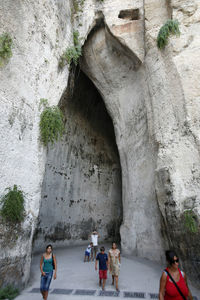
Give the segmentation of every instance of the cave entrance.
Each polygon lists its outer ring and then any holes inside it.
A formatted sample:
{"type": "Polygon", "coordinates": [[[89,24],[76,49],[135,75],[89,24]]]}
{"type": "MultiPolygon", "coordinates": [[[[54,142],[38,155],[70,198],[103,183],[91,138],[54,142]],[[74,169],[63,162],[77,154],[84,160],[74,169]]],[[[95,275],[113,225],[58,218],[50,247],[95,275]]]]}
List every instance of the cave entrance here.
{"type": "Polygon", "coordinates": [[[77,67],[74,75],[70,75],[73,82],[73,95],[69,96],[70,83],[68,88],[61,100],[61,106],[64,112],[66,123],[65,134],[62,140],[53,146],[49,146],[47,155],[46,168],[42,191],[42,197],[38,224],[34,246],[35,250],[41,249],[45,243],[52,242],[57,246],[71,245],[77,243],[88,240],[88,236],[95,227],[103,240],[115,240],[119,242],[120,238],[119,230],[122,220],[122,186],[120,161],[116,142],[112,120],[108,114],[103,99],[90,79],[77,67]]]}

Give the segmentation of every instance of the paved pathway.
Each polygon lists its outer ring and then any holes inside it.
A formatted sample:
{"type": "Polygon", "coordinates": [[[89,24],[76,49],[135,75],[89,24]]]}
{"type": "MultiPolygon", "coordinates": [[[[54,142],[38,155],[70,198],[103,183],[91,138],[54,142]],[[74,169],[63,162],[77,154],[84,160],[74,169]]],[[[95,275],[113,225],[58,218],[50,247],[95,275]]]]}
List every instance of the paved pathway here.
{"type": "MultiPolygon", "coordinates": [[[[133,299],[137,300],[146,299],[157,299],[157,297],[159,286],[159,279],[164,266],[158,264],[147,260],[134,257],[128,258],[122,257],[122,262],[119,280],[120,293],[117,293],[111,283],[111,278],[110,274],[106,283],[106,291],[102,292],[98,285],[98,273],[94,268],[94,262],[84,263],[83,259],[85,247],[83,246],[69,248],[57,249],[53,252],[56,254],[58,265],[57,280],[52,280],[48,300],[94,300],[133,299]]],[[[30,283],[26,289],[15,300],[34,300],[43,299],[39,293],[40,277],[39,262],[41,257],[37,255],[33,257],[30,283]]],[[[200,291],[189,285],[196,299],[200,300],[200,291]]]]}

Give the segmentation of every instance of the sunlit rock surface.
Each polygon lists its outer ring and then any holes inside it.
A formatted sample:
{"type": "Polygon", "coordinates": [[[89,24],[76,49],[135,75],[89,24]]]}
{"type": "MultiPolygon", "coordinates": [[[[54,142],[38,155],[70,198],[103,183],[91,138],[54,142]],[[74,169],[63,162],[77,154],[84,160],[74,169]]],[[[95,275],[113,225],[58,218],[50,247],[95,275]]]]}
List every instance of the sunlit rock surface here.
{"type": "Polygon", "coordinates": [[[119,234],[119,223],[123,222],[120,230],[122,251],[157,260],[162,259],[164,250],[169,247],[174,247],[184,262],[184,269],[197,281],[200,275],[198,264],[200,257],[199,233],[192,234],[184,227],[184,211],[192,208],[198,221],[200,213],[200,181],[199,140],[200,108],[199,104],[200,60],[199,52],[200,10],[200,1],[173,0],[169,1],[157,0],[104,0],[104,3],[94,0],[85,0],[83,5],[76,14],[71,13],[73,4],[69,1],[18,1],[4,0],[0,2],[0,33],[9,32],[14,41],[13,55],[8,64],[0,69],[1,132],[0,155],[1,172],[0,179],[1,195],[8,186],[19,185],[26,194],[26,217],[24,223],[14,229],[1,221],[0,244],[0,272],[6,275],[0,280],[0,285],[10,282],[22,286],[28,281],[33,236],[36,229],[34,246],[39,250],[45,242],[50,241],[60,246],[75,242],[82,243],[93,226],[99,226],[103,239],[119,234]],[[66,124],[66,133],[63,139],[53,147],[49,145],[47,151],[41,144],[39,138],[39,103],[41,98],[47,98],[51,105],[60,104],[65,114],[66,124]],[[68,99],[68,82],[69,70],[67,66],[60,72],[58,68],[59,57],[72,42],[73,29],[79,31],[83,48],[83,56],[80,64],[81,76],[88,79],[75,84],[74,97],[68,99]],[[181,37],[170,37],[168,46],[160,52],[155,44],[159,29],[167,19],[172,17],[180,22],[181,37]],[[101,120],[95,121],[94,104],[96,100],[104,111],[101,120]],[[94,91],[79,95],[78,89],[93,83],[95,86],[94,91]],[[108,231],[109,220],[113,220],[112,231],[108,231]],[[101,221],[104,210],[106,223],[102,225],[101,221]],[[5,273],[5,265],[9,265],[9,272],[5,273]],[[92,115],[87,117],[87,107],[92,115]],[[13,275],[13,270],[17,270],[17,276],[13,275]],[[96,98],[92,104],[92,94],[96,98]],[[102,153],[102,162],[98,160],[102,153]],[[98,215],[95,205],[101,213],[98,215]],[[109,124],[105,129],[102,124],[109,124]],[[116,224],[118,216],[120,221],[116,224]]]}

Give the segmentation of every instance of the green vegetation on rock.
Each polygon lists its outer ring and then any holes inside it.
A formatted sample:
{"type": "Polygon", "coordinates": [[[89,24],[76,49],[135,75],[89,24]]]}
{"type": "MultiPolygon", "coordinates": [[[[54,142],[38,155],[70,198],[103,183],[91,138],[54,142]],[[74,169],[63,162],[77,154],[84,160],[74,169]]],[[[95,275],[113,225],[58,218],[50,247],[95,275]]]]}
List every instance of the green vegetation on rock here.
{"type": "Polygon", "coordinates": [[[39,109],[40,111],[41,107],[47,107],[48,105],[48,100],[44,98],[41,98],[40,101],[39,105],[39,109]]]}
{"type": "Polygon", "coordinates": [[[84,4],[85,0],[73,0],[73,13],[76,14],[79,12],[82,12],[82,8],[84,4]]]}
{"type": "Polygon", "coordinates": [[[1,198],[1,202],[2,206],[0,213],[2,217],[4,220],[9,222],[16,223],[23,221],[24,217],[25,210],[24,207],[24,194],[22,190],[18,189],[17,185],[14,185],[13,189],[9,187],[8,189],[7,187],[8,192],[1,198]]]}
{"type": "Polygon", "coordinates": [[[7,63],[9,59],[12,55],[12,39],[8,33],[3,33],[5,34],[0,35],[0,67],[7,63]]]}
{"type": "Polygon", "coordinates": [[[19,290],[10,285],[7,286],[3,288],[0,288],[0,300],[7,299],[11,300],[18,296],[19,294],[19,290]]]}
{"type": "Polygon", "coordinates": [[[197,233],[198,231],[198,224],[197,222],[195,213],[191,210],[188,210],[184,212],[184,225],[187,230],[189,230],[190,233],[197,233]]]}
{"type": "Polygon", "coordinates": [[[44,101],[44,103],[45,107],[40,117],[40,125],[39,123],[40,129],[40,134],[42,143],[46,146],[49,142],[53,143],[56,141],[63,135],[64,131],[64,117],[62,112],[58,106],[51,106],[53,107],[48,106],[47,101],[46,99],[40,99],[44,101]]]}
{"type": "Polygon", "coordinates": [[[173,20],[169,19],[161,28],[158,34],[157,41],[157,45],[159,49],[162,49],[167,45],[169,36],[171,34],[179,36],[180,34],[179,28],[179,24],[177,20],[173,20]]]}
{"type": "Polygon", "coordinates": [[[74,63],[74,65],[77,65],[79,61],[79,59],[82,54],[81,46],[79,40],[79,35],[78,31],[74,31],[73,34],[73,41],[74,45],[70,47],[67,48],[65,52],[64,52],[60,58],[59,63],[59,67],[62,69],[66,64],[71,65],[69,64],[74,63]]]}

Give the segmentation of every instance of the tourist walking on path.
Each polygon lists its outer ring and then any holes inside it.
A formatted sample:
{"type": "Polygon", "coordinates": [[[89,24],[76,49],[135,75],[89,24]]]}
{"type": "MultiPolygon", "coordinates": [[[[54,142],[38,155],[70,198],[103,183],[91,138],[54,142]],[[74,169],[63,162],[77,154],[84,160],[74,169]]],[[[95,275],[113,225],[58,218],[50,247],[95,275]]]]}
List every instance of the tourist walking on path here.
{"type": "Polygon", "coordinates": [[[163,271],[160,281],[159,300],[191,300],[193,299],[192,295],[188,287],[186,274],[182,271],[179,268],[179,259],[177,255],[174,251],[170,250],[166,251],[166,259],[168,263],[168,267],[163,271]]]}
{"type": "Polygon", "coordinates": [[[44,300],[46,300],[48,296],[49,287],[52,279],[53,273],[54,268],[55,270],[54,275],[54,279],[56,279],[57,265],[56,258],[54,254],[52,252],[52,245],[47,245],[46,250],[46,251],[42,256],[40,261],[41,279],[40,290],[44,300]]]}
{"type": "Polygon", "coordinates": [[[97,231],[95,229],[91,234],[91,241],[93,244],[92,250],[91,253],[91,260],[94,260],[96,257],[98,250],[98,241],[99,235],[97,231]]]}
{"type": "Polygon", "coordinates": [[[119,291],[118,282],[119,275],[120,269],[121,259],[120,255],[120,251],[121,250],[117,249],[117,245],[114,241],[112,244],[112,249],[109,250],[109,258],[108,262],[109,270],[112,276],[112,284],[113,286],[115,282],[116,288],[116,290],[119,291]]]}
{"type": "Polygon", "coordinates": [[[105,252],[105,248],[102,246],[100,249],[100,253],[97,254],[95,264],[95,270],[97,270],[97,263],[99,260],[99,286],[102,286],[102,290],[106,289],[105,288],[105,285],[107,277],[108,261],[108,257],[106,253],[105,252]]]}

